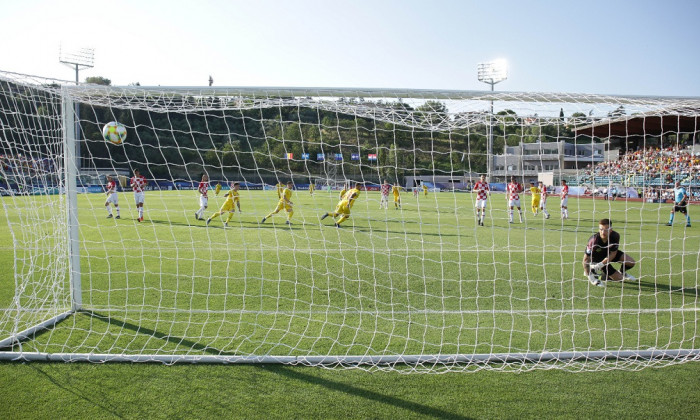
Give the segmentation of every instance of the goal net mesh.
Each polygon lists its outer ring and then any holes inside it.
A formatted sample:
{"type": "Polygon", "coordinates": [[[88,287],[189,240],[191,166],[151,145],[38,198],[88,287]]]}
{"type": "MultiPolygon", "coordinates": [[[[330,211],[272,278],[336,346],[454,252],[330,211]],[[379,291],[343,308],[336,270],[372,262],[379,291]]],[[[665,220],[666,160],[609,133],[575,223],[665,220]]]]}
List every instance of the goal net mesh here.
{"type": "MultiPolygon", "coordinates": [[[[700,187],[699,100],[687,98],[652,98],[553,93],[511,93],[407,90],[117,87],[68,84],[58,81],[4,72],[0,76],[0,189],[3,212],[0,285],[0,349],[5,358],[24,360],[36,355],[53,360],[92,360],[272,362],[436,373],[485,369],[523,370],[555,368],[577,371],[638,368],[698,360],[698,297],[700,233],[677,211],[673,226],[666,226],[673,201],[668,190],[679,180],[693,198],[700,187]],[[584,275],[582,262],[587,243],[604,217],[621,236],[620,250],[636,260],[629,279],[592,284],[584,275]],[[238,182],[241,212],[225,212],[208,223],[194,215],[200,208],[199,184],[205,173],[209,179],[207,218],[220,211],[233,184],[238,182]],[[475,215],[474,183],[487,171],[491,190],[482,227],[475,215]],[[342,189],[361,186],[347,221],[332,217],[342,189]],[[129,181],[136,169],[148,180],[141,222],[129,181]],[[121,144],[106,142],[101,128],[113,120],[126,126],[128,138],[121,144]],[[512,177],[525,188],[510,221],[505,184],[512,177]],[[530,181],[547,186],[546,213],[531,208],[530,181]],[[281,206],[276,186],[292,181],[291,213],[281,206]],[[105,198],[106,175],[117,181],[118,210],[105,198]],[[568,219],[561,216],[561,179],[569,183],[568,219]],[[380,186],[386,181],[398,191],[384,205],[380,186]],[[70,205],[75,205],[77,225],[72,229],[70,205]],[[37,329],[32,327],[57,317],[62,319],[37,329]],[[76,186],[65,181],[75,171],[76,186]]],[[[688,206],[691,219],[698,206],[688,206]]]]}

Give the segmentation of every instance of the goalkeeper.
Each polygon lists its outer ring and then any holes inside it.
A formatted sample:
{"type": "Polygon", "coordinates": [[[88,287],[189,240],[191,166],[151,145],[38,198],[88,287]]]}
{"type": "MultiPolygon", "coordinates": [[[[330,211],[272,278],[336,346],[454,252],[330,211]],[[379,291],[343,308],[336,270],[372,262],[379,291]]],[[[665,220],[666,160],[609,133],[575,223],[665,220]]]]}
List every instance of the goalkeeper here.
{"type": "Polygon", "coordinates": [[[599,231],[590,237],[587,244],[583,261],[584,273],[588,280],[594,285],[599,286],[603,285],[602,281],[621,281],[625,278],[632,281],[637,280],[627,272],[636,265],[636,261],[631,257],[620,250],[619,251],[620,235],[611,228],[611,223],[609,219],[602,219],[599,223],[599,231]],[[620,271],[616,270],[611,263],[621,263],[620,271]]]}

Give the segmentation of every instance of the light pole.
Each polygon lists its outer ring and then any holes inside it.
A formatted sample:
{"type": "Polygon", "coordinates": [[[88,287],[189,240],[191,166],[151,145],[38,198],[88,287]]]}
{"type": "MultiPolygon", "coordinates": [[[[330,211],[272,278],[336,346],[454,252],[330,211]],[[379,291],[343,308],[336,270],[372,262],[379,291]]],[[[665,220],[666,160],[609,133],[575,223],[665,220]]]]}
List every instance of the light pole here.
{"type": "MultiPolygon", "coordinates": [[[[79,85],[79,70],[94,67],[94,48],[65,49],[61,46],[59,49],[59,61],[69,67],[75,69],[75,80],[76,86],[79,85]]],[[[75,148],[76,164],[79,172],[81,165],[80,140],[81,135],[80,128],[80,115],[79,102],[76,101],[75,106],[75,148]]]]}
{"type": "MultiPolygon", "coordinates": [[[[507,64],[505,60],[496,60],[487,62],[478,63],[477,67],[478,73],[478,81],[490,84],[492,93],[494,90],[494,85],[507,79],[507,64]]],[[[492,174],[492,168],[493,154],[492,150],[493,144],[493,98],[490,103],[489,125],[489,129],[487,145],[487,176],[490,178],[492,174]]]]}

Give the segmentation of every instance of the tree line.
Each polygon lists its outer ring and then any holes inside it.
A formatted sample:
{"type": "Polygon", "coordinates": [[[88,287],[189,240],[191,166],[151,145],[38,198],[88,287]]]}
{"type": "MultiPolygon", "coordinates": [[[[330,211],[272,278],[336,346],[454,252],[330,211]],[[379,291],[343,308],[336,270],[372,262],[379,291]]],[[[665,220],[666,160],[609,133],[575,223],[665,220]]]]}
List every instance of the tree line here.
{"type": "MultiPolygon", "coordinates": [[[[407,175],[457,175],[467,172],[484,172],[486,168],[486,147],[490,124],[493,128],[493,152],[501,153],[505,145],[513,146],[523,142],[571,140],[574,134],[561,118],[538,119],[531,122],[510,110],[498,112],[492,121],[484,116],[463,128],[435,129],[432,120],[453,120],[461,116],[451,115],[444,103],[429,100],[414,109],[401,101],[371,104],[411,114],[414,119],[425,124],[404,125],[397,121],[385,121],[314,107],[294,106],[242,109],[190,110],[132,109],[101,106],[84,103],[79,104],[82,166],[89,168],[141,169],[156,179],[197,179],[204,171],[214,178],[271,180],[291,177],[326,178],[331,172],[342,178],[400,181],[407,175]],[[128,138],[123,145],[112,145],[102,139],[101,129],[108,121],[117,121],[128,127],[128,138]],[[351,154],[360,154],[361,161],[350,160],[351,154]],[[368,154],[377,154],[377,161],[368,161],[368,154]],[[315,158],[321,152],[327,157],[321,162],[315,158]],[[337,153],[344,155],[342,161],[333,160],[337,153]],[[307,152],[311,159],[301,159],[307,152]],[[293,154],[293,159],[287,159],[288,153],[293,154]]],[[[8,112],[0,112],[4,137],[23,142],[15,131],[5,129],[14,125],[41,127],[60,137],[60,99],[49,91],[3,82],[0,86],[0,106],[8,112]],[[24,110],[18,115],[8,111],[17,108],[24,110]]],[[[99,78],[100,84],[109,84],[109,79],[99,78]]],[[[342,98],[348,104],[355,99],[342,98]]],[[[25,136],[26,141],[33,141],[32,136],[25,136]]],[[[37,150],[47,147],[37,144],[37,150]]]]}

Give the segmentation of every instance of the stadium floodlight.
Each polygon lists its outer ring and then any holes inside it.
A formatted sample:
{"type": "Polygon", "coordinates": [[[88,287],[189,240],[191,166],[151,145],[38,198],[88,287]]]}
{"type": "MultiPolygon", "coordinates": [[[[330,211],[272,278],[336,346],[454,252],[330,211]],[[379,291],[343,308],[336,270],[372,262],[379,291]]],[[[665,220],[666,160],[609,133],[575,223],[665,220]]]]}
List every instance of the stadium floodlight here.
{"type": "MultiPolygon", "coordinates": [[[[79,72],[80,70],[94,67],[94,48],[88,48],[84,47],[80,48],[73,48],[71,47],[65,48],[61,44],[59,47],[59,60],[62,64],[75,69],[75,81],[76,85],[79,85],[79,72]]],[[[80,116],[80,111],[79,106],[76,102],[75,107],[76,118],[75,127],[75,133],[76,139],[75,146],[76,150],[75,151],[77,159],[76,163],[79,169],[81,165],[80,152],[80,134],[81,132],[79,124],[80,116]]]]}
{"type": "MultiPolygon", "coordinates": [[[[478,78],[479,81],[489,84],[491,87],[491,91],[494,91],[494,85],[507,79],[507,64],[505,60],[501,59],[477,64],[478,78]]],[[[487,176],[491,177],[492,168],[493,150],[492,152],[493,138],[493,125],[492,121],[493,117],[493,99],[490,106],[489,125],[489,133],[487,147],[487,176]]]]}
{"type": "Polygon", "coordinates": [[[65,48],[61,45],[59,48],[59,61],[63,64],[75,69],[76,81],[77,86],[79,83],[79,70],[94,67],[94,48],[88,48],[84,47],[80,48],[65,48]]]}
{"type": "Polygon", "coordinates": [[[480,63],[477,65],[478,75],[478,80],[491,85],[491,90],[494,91],[494,85],[507,79],[507,64],[505,60],[501,59],[492,61],[480,63]]]}

